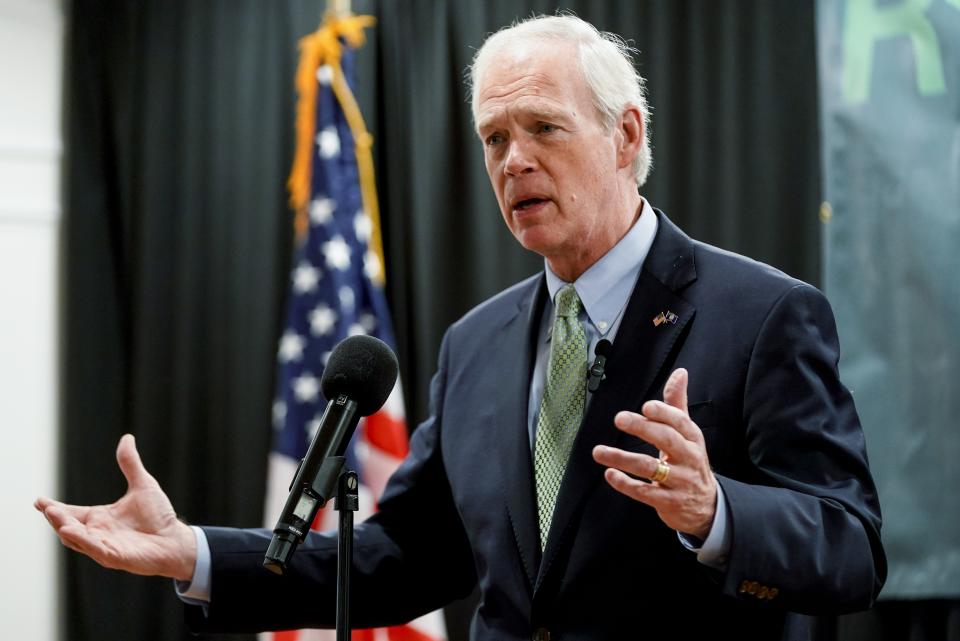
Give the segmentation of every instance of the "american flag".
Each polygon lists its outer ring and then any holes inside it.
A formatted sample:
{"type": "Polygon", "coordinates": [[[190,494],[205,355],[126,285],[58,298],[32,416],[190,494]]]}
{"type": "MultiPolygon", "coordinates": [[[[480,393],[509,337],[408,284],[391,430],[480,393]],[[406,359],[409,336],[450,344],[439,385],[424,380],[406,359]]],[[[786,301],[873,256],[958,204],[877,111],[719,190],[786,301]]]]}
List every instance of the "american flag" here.
{"type": "MultiPolygon", "coordinates": [[[[353,76],[354,46],[362,42],[362,27],[370,23],[328,17],[318,32],[300,42],[303,53],[298,80],[301,102],[298,130],[303,123],[304,95],[308,97],[309,161],[306,165],[309,187],[306,224],[300,224],[288,298],[285,329],[279,342],[277,391],[273,408],[274,446],[270,455],[265,516],[267,527],[272,527],[286,500],[289,484],[318,426],[326,404],[319,387],[323,368],[334,346],[349,335],[368,334],[395,345],[383,287],[382,264],[376,227],[375,194],[362,194],[361,182],[372,185],[372,175],[362,175],[370,166],[368,157],[358,162],[355,138],[369,139],[363,126],[350,91],[353,76]],[[303,86],[304,71],[311,86],[303,86]]],[[[399,380],[381,411],[361,421],[347,451],[348,464],[360,477],[360,520],[373,512],[387,480],[408,452],[408,435],[399,380]]],[[[443,641],[446,636],[441,612],[436,612],[399,627],[373,630],[355,630],[352,639],[362,641],[443,641]]],[[[335,639],[333,630],[301,630],[262,634],[261,639],[272,641],[307,641],[335,639]]],[[[336,529],[337,513],[329,508],[320,511],[313,529],[336,529]]]]}

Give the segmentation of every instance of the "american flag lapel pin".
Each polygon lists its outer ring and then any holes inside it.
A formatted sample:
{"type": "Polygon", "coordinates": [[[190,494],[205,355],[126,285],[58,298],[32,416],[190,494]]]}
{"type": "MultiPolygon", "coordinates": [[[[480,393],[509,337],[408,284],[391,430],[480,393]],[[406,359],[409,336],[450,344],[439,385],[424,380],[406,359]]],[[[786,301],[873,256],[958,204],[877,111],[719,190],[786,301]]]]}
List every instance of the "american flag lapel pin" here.
{"type": "Polygon", "coordinates": [[[675,324],[677,323],[679,319],[678,315],[668,310],[660,313],[657,316],[653,318],[653,324],[657,327],[664,323],[675,324]]]}

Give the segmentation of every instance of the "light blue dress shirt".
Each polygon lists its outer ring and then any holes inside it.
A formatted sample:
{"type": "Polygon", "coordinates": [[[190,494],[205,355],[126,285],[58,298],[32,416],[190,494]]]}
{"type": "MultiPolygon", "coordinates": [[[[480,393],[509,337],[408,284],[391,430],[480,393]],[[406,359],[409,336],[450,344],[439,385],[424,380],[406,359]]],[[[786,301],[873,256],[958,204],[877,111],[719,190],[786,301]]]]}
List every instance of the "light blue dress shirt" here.
{"type": "MultiPolygon", "coordinates": [[[[589,344],[587,353],[594,353],[597,343],[604,338],[615,344],[615,338],[644,261],[653,243],[658,226],[657,219],[652,208],[644,198],[640,217],[622,239],[573,283],[583,304],[580,316],[589,344]]],[[[545,268],[550,304],[545,306],[540,328],[535,365],[531,381],[528,408],[528,428],[532,453],[536,434],[536,420],[545,385],[545,375],[549,357],[550,335],[553,324],[553,298],[566,283],[553,273],[548,264],[545,268]]],[[[699,562],[721,570],[725,570],[730,543],[727,510],[721,487],[717,483],[717,499],[715,520],[707,538],[701,543],[679,532],[678,537],[685,547],[696,553],[699,562]]],[[[211,574],[209,545],[202,530],[194,526],[197,543],[197,559],[191,583],[175,581],[177,595],[185,602],[197,605],[206,605],[210,602],[211,574]]]]}

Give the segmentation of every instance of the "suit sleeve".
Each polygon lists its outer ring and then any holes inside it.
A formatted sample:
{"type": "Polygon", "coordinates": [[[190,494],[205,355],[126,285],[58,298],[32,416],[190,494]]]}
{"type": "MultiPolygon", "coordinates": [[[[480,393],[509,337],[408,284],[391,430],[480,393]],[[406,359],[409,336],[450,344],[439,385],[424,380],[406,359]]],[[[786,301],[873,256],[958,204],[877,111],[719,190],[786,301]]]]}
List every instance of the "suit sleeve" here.
{"type": "Polygon", "coordinates": [[[728,569],[723,579],[723,591],[734,598],[771,603],[793,611],[820,614],[867,609],[876,597],[886,576],[886,562],[880,539],[880,510],[876,490],[868,466],[864,438],[851,394],[840,382],[838,370],[839,348],[833,314],[823,294],[808,285],[798,285],[785,292],[772,307],[760,329],[748,365],[744,397],[744,435],[749,461],[757,476],[747,482],[717,475],[726,497],[733,530],[728,569]]]}
{"type": "MultiPolygon", "coordinates": [[[[441,346],[440,365],[431,385],[431,417],[416,429],[411,439],[410,453],[388,484],[376,514],[355,528],[351,610],[352,626],[358,628],[401,624],[469,594],[476,580],[472,557],[464,529],[453,502],[441,458],[440,443],[447,350],[446,338],[441,346]]],[[[337,533],[311,533],[295,554],[285,575],[277,576],[261,567],[272,532],[262,529],[204,528],[212,554],[211,602],[207,607],[187,606],[187,623],[194,632],[242,632],[335,626],[335,610],[337,550],[337,533]]]]}

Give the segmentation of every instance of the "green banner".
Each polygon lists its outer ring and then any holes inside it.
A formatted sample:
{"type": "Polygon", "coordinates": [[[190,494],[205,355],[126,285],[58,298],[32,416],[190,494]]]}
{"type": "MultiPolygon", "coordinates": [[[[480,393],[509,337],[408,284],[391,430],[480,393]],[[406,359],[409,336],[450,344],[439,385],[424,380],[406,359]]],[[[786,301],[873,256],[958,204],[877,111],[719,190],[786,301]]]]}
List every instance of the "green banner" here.
{"type": "Polygon", "coordinates": [[[817,30],[821,101],[824,202],[822,210],[826,292],[836,312],[843,350],[842,373],[855,398],[862,420],[883,511],[883,539],[891,566],[882,599],[960,598],[960,0],[817,0],[817,30]]]}

